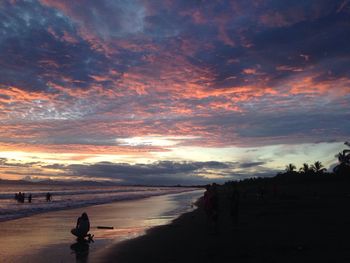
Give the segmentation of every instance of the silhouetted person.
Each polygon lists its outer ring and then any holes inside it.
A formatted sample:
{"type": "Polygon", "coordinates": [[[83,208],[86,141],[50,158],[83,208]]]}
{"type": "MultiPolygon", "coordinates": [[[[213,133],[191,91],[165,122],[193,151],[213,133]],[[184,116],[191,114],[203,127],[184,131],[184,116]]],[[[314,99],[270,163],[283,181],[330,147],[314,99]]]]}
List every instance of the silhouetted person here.
{"type": "Polygon", "coordinates": [[[232,218],[232,222],[235,224],[236,224],[238,223],[239,213],[240,194],[236,186],[235,186],[231,194],[230,199],[230,214],[232,218]]]}
{"type": "Polygon", "coordinates": [[[15,199],[16,198],[18,202],[23,203],[24,203],[25,195],[24,193],[19,192],[19,193],[15,195],[15,199]]]}
{"type": "Polygon", "coordinates": [[[71,233],[77,237],[77,238],[82,240],[83,239],[87,236],[88,236],[90,240],[92,238],[91,234],[88,234],[88,233],[90,229],[90,224],[88,216],[85,212],[77,219],[77,222],[76,227],[71,230],[71,233]]]}
{"type": "Polygon", "coordinates": [[[204,194],[203,201],[204,199],[204,209],[207,216],[207,220],[209,224],[213,225],[215,233],[216,232],[218,231],[218,218],[219,214],[218,207],[218,196],[216,187],[216,183],[211,186],[209,185],[205,188],[207,189],[204,194]]]}
{"type": "Polygon", "coordinates": [[[210,217],[212,205],[210,202],[211,202],[211,196],[210,198],[211,193],[210,189],[210,185],[206,185],[206,192],[205,190],[203,198],[204,210],[206,214],[208,220],[210,217]]]}
{"type": "Polygon", "coordinates": [[[48,192],[46,195],[46,201],[49,202],[52,200],[52,194],[48,192]]]}
{"type": "Polygon", "coordinates": [[[273,190],[272,188],[273,193],[273,197],[276,198],[278,195],[278,189],[276,184],[273,184],[273,190]]]}
{"type": "Polygon", "coordinates": [[[219,199],[217,189],[217,184],[215,183],[213,183],[212,188],[213,193],[212,197],[213,209],[213,216],[212,214],[214,225],[214,229],[215,233],[217,233],[219,232],[218,228],[219,210],[219,199]]]}
{"type": "Polygon", "coordinates": [[[264,200],[265,196],[265,187],[263,186],[261,187],[260,187],[259,191],[259,195],[258,195],[260,200],[264,200]]]}
{"type": "Polygon", "coordinates": [[[31,203],[32,201],[32,194],[29,194],[28,199],[28,203],[31,203]]]}

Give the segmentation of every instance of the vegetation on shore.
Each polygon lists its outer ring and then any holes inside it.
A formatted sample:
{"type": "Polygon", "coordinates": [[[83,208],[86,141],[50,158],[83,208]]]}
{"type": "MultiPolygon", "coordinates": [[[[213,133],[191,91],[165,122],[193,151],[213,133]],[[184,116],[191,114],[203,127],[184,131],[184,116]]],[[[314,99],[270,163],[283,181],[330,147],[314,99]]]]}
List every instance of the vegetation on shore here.
{"type": "MultiPolygon", "coordinates": [[[[332,172],[327,171],[327,170],[320,161],[316,161],[312,164],[304,163],[298,170],[295,164],[290,163],[285,167],[285,171],[279,172],[276,176],[272,177],[263,177],[251,178],[238,181],[231,181],[224,183],[227,185],[234,184],[238,183],[242,185],[246,184],[265,183],[291,183],[295,182],[295,183],[324,181],[345,180],[350,180],[350,149],[347,148],[335,155],[338,159],[338,164],[334,167],[332,172]]],[[[350,148],[350,143],[348,142],[343,143],[350,148]]]]}

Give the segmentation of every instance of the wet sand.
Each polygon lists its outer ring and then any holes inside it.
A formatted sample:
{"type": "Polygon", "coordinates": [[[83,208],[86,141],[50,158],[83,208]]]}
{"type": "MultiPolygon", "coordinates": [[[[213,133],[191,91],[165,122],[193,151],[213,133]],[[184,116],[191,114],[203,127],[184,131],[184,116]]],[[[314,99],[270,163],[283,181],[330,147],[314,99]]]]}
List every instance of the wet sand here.
{"type": "Polygon", "coordinates": [[[187,205],[190,210],[190,203],[201,195],[202,191],[197,192],[167,195],[147,198],[138,200],[124,201],[107,204],[40,214],[28,217],[4,222],[0,222],[0,232],[2,237],[0,240],[0,262],[94,262],[99,260],[101,254],[111,246],[123,240],[137,237],[145,233],[146,230],[152,227],[168,223],[173,219],[178,216],[181,211],[177,208],[187,205]],[[77,244],[74,238],[70,233],[70,229],[75,226],[77,217],[83,212],[87,212],[90,218],[91,226],[91,232],[95,235],[94,240],[95,242],[88,245],[77,244]],[[114,226],[113,230],[105,229],[97,229],[97,226],[114,226]]]}
{"type": "Polygon", "coordinates": [[[105,255],[101,257],[99,262],[116,262],[120,263],[147,262],[221,262],[259,262],[274,263],[281,262],[285,263],[300,262],[350,262],[350,182],[337,182],[331,183],[300,185],[285,185],[282,193],[277,196],[267,193],[263,199],[258,199],[254,193],[241,198],[239,220],[237,224],[233,223],[230,216],[228,206],[228,193],[224,190],[220,191],[220,203],[219,232],[215,233],[210,225],[208,226],[204,212],[201,208],[181,216],[170,225],[162,226],[147,231],[147,235],[141,236],[135,239],[122,242],[106,251],[105,255]]]}

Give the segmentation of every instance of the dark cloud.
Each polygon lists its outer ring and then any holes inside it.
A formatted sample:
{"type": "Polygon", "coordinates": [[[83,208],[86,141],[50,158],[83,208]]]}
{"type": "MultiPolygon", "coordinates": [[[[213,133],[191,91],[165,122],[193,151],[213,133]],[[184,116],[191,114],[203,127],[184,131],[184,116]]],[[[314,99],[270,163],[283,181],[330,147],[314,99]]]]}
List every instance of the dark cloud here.
{"type": "MultiPolygon", "coordinates": [[[[149,40],[142,40],[143,35],[158,45],[157,49],[177,48],[169,43],[170,39],[195,37],[212,46],[209,50],[199,45],[194,55],[187,58],[195,67],[210,68],[215,77],[215,81],[211,83],[213,88],[232,87],[260,82],[280,80],[295,74],[292,70],[275,70],[280,67],[304,70],[309,68],[325,77],[349,77],[346,69],[349,63],[349,25],[347,12],[337,12],[342,1],[306,1],[305,3],[269,1],[264,3],[252,1],[250,5],[238,0],[234,6],[228,1],[209,3],[193,2],[189,3],[181,1],[177,4],[153,6],[145,4],[140,1],[130,1],[126,3],[106,1],[99,2],[85,1],[84,5],[66,1],[58,3],[51,1],[42,1],[43,6],[36,2],[16,1],[15,5],[5,1],[2,7],[2,29],[0,37],[1,60],[3,64],[0,84],[18,86],[32,90],[48,89],[48,82],[75,87],[87,87],[94,83],[93,75],[105,75],[113,69],[120,73],[127,72],[130,66],[151,66],[142,59],[149,53],[146,48],[141,52],[130,51],[116,44],[109,47],[116,53],[107,57],[94,49],[96,37],[86,39],[83,35],[93,32],[107,42],[112,38],[123,39],[135,45],[149,44],[149,40]],[[303,9],[302,19],[275,27],[261,23],[259,16],[267,11],[273,10],[285,19],[303,9]],[[229,38],[236,43],[233,47],[219,39],[220,30],[224,30],[229,38]],[[197,10],[203,17],[203,22],[196,22],[189,11],[197,10]],[[244,69],[255,69],[258,74],[246,75],[244,69]],[[66,41],[64,34],[69,34],[74,41],[66,41]],[[250,13],[246,13],[248,6],[253,7],[250,13]],[[237,12],[237,17],[230,15],[230,12],[237,12]],[[250,47],[245,46],[245,41],[250,43],[250,47]],[[302,55],[309,57],[307,62],[302,55]],[[81,28],[86,31],[82,36],[81,28]],[[146,10],[153,7],[157,10],[146,10]]],[[[108,87],[114,83],[106,81],[103,86],[108,87]]]]}
{"type": "Polygon", "coordinates": [[[116,38],[127,37],[134,34],[142,33],[144,26],[145,8],[142,2],[138,0],[122,1],[116,1],[102,0],[98,2],[91,0],[85,0],[84,3],[65,0],[60,1],[60,2],[48,0],[42,0],[41,2],[45,5],[56,8],[64,13],[72,19],[73,21],[87,31],[84,33],[93,33],[105,40],[112,38],[116,38]]]}
{"type": "Polygon", "coordinates": [[[169,175],[173,174],[194,172],[195,171],[206,168],[209,169],[221,169],[228,168],[228,164],[216,162],[181,162],[164,161],[151,164],[117,164],[106,162],[91,165],[91,166],[70,165],[68,168],[75,172],[82,174],[88,175],[92,173],[96,176],[99,172],[101,177],[105,176],[120,177],[126,178],[134,176],[146,175],[151,176],[158,174],[165,174],[169,175]]]}
{"type": "Polygon", "coordinates": [[[3,165],[7,163],[7,159],[5,158],[0,158],[0,164],[3,165]]]}
{"type": "MultiPolygon", "coordinates": [[[[298,112],[288,112],[264,113],[253,112],[244,115],[236,114],[231,114],[224,116],[217,116],[210,119],[203,120],[202,127],[219,127],[223,130],[222,134],[226,136],[221,138],[221,141],[227,144],[234,140],[238,136],[240,145],[245,146],[254,146],[268,144],[295,143],[315,142],[323,141],[327,142],[332,137],[338,141],[346,139],[350,133],[350,117],[348,112],[338,112],[334,113],[325,106],[319,105],[320,113],[310,113],[307,108],[303,110],[300,108],[298,112]]],[[[217,134],[221,131],[215,131],[217,134]]]]}
{"type": "Polygon", "coordinates": [[[263,167],[266,162],[249,162],[245,163],[219,162],[184,162],[163,161],[149,164],[137,164],[119,163],[103,162],[92,164],[81,164],[63,165],[59,164],[47,165],[42,165],[42,168],[49,169],[60,170],[65,176],[76,177],[84,177],[87,179],[92,178],[109,179],[116,180],[120,183],[127,184],[157,184],[161,185],[184,184],[188,185],[193,184],[200,184],[214,182],[222,182],[251,176],[248,171],[244,172],[247,169],[258,168],[258,174],[272,172],[272,171],[263,167]],[[211,178],[207,175],[214,175],[214,178],[211,178]]]}
{"type": "Polygon", "coordinates": [[[6,158],[0,158],[0,165],[2,165],[4,167],[9,167],[26,168],[32,168],[34,164],[35,165],[40,164],[40,162],[29,162],[25,163],[17,162],[13,160],[6,158]]]}
{"type": "Polygon", "coordinates": [[[103,66],[106,61],[104,56],[96,52],[78,36],[74,27],[59,13],[42,6],[35,1],[17,1],[13,5],[5,2],[0,11],[0,22],[2,26],[0,37],[0,63],[2,64],[0,78],[1,86],[16,86],[29,91],[45,91],[50,92],[50,87],[47,83],[52,82],[63,85],[68,84],[71,88],[88,86],[91,80],[90,75],[96,72],[103,72],[103,66]],[[75,38],[75,42],[67,42],[62,35],[70,34],[75,38]]]}
{"type": "MultiPolygon", "coordinates": [[[[61,1],[49,0],[13,1],[8,0],[0,2],[0,119],[1,123],[0,142],[9,149],[21,148],[59,152],[67,151],[78,152],[82,151],[111,153],[172,151],[171,147],[124,146],[117,143],[118,138],[157,136],[187,136],[193,139],[176,141],[176,146],[223,147],[238,146],[255,146],[276,144],[333,141],[342,140],[350,135],[349,110],[350,22],[349,1],[335,0],[282,1],[276,0],[199,1],[195,0],[163,1],[117,1],[105,0],[61,1]]],[[[223,178],[235,176],[229,170],[231,163],[160,162],[150,165],[135,165],[102,163],[58,168],[80,175],[101,177],[112,174],[128,182],[169,182],[186,180],[195,181],[204,179],[196,175],[218,171],[223,178]]],[[[234,166],[264,174],[269,172],[263,169],[264,163],[253,161],[234,166]]]]}
{"type": "Polygon", "coordinates": [[[239,165],[241,169],[242,168],[249,168],[258,166],[263,165],[267,162],[263,162],[259,161],[261,162],[250,162],[242,163],[239,165]]]}
{"type": "MultiPolygon", "coordinates": [[[[107,75],[112,70],[118,72],[114,76],[115,80],[131,65],[143,62],[139,58],[145,53],[141,52],[133,52],[123,49],[118,50],[118,57],[108,59],[104,53],[94,47],[94,43],[88,41],[81,36],[78,27],[67,17],[63,13],[49,7],[40,5],[37,1],[16,1],[13,5],[6,0],[0,8],[0,22],[1,26],[0,37],[0,62],[2,66],[0,70],[0,87],[15,86],[30,91],[38,91],[53,92],[52,83],[72,89],[89,87],[95,82],[94,75],[107,75]]],[[[103,83],[108,88],[111,83],[107,81],[103,83]]]]}

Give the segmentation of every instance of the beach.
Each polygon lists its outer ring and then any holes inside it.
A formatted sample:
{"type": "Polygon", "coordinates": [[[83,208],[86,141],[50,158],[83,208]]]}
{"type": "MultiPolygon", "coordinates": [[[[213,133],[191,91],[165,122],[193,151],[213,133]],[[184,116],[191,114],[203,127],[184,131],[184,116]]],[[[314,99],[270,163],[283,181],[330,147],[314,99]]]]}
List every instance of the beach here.
{"type": "Polygon", "coordinates": [[[0,263],[305,263],[350,263],[350,0],[0,0],[0,263]]]}
{"type": "Polygon", "coordinates": [[[200,198],[197,203],[198,207],[194,209],[192,204],[203,195],[204,190],[145,198],[138,200],[133,200],[46,213],[0,223],[0,229],[3,237],[0,241],[0,250],[1,262],[115,262],[122,263],[145,262],[258,262],[276,263],[281,262],[350,262],[350,210],[350,184],[348,180],[300,183],[288,183],[277,185],[265,184],[264,195],[261,196],[259,184],[254,182],[246,187],[240,187],[239,217],[237,221],[232,220],[229,208],[231,186],[218,186],[219,213],[217,229],[207,218],[200,198]],[[77,243],[69,231],[74,225],[76,219],[84,210],[89,214],[92,225],[91,231],[95,236],[95,243],[85,244],[77,243]],[[115,227],[113,229],[97,229],[98,225],[115,227]]]}
{"type": "Polygon", "coordinates": [[[105,254],[109,247],[123,240],[137,237],[145,233],[146,230],[152,227],[166,224],[183,213],[193,209],[192,203],[201,195],[203,190],[189,192],[156,196],[136,200],[120,201],[112,203],[42,213],[18,219],[0,222],[0,230],[2,237],[0,240],[0,262],[91,262],[100,261],[100,257],[105,254]],[[77,218],[83,212],[87,212],[90,218],[91,228],[90,232],[95,235],[93,243],[81,246],[70,233],[70,229],[75,227],[77,218]],[[113,229],[98,229],[97,226],[113,226],[113,229]]]}
{"type": "Polygon", "coordinates": [[[279,186],[277,195],[267,190],[263,199],[258,197],[257,192],[251,191],[245,197],[241,196],[238,224],[232,223],[228,207],[228,189],[220,189],[218,233],[214,233],[207,223],[204,211],[201,207],[194,211],[183,215],[170,224],[150,229],[146,234],[135,239],[122,242],[115,246],[108,249],[99,262],[116,262],[120,263],[147,262],[277,262],[350,262],[350,209],[349,181],[340,182],[328,182],[301,184],[288,184],[279,186]]]}

